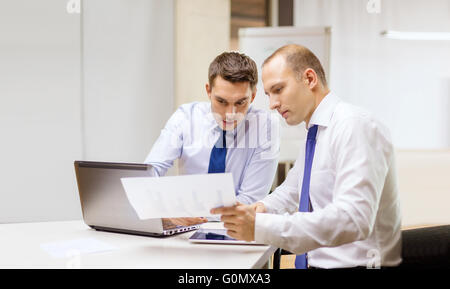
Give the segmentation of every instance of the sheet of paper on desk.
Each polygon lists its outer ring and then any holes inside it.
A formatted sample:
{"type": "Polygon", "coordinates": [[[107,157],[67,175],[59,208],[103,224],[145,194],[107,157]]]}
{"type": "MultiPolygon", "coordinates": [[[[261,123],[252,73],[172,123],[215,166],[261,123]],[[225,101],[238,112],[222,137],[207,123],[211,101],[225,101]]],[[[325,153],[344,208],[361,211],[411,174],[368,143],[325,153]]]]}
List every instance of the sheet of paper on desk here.
{"type": "Polygon", "coordinates": [[[41,244],[40,247],[54,258],[68,258],[76,256],[74,255],[93,253],[109,251],[118,249],[115,247],[110,245],[92,238],[83,238],[81,239],[76,239],[56,242],[41,244]]]}
{"type": "Polygon", "coordinates": [[[140,219],[161,218],[190,217],[205,217],[212,216],[209,211],[213,208],[225,206],[231,206],[235,204],[236,200],[232,176],[230,172],[221,174],[213,174],[191,175],[160,177],[152,177],[122,178],[121,180],[129,201],[140,219]]]}

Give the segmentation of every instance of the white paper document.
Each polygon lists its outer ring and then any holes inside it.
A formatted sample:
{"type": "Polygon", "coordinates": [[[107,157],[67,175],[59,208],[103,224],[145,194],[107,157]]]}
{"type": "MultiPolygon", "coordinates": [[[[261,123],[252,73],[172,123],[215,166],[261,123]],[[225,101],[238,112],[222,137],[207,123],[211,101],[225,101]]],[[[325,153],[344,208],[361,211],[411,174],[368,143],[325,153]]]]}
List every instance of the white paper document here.
{"type": "Polygon", "coordinates": [[[40,247],[54,258],[67,258],[72,257],[75,255],[93,253],[109,251],[118,249],[115,247],[110,245],[92,238],[81,238],[83,239],[78,239],[63,241],[41,244],[40,247]]]}
{"type": "Polygon", "coordinates": [[[121,178],[122,183],[129,201],[140,219],[161,218],[192,217],[203,217],[214,216],[210,213],[210,209],[225,206],[231,206],[235,204],[236,200],[232,176],[230,172],[220,174],[186,175],[181,176],[121,178]]]}

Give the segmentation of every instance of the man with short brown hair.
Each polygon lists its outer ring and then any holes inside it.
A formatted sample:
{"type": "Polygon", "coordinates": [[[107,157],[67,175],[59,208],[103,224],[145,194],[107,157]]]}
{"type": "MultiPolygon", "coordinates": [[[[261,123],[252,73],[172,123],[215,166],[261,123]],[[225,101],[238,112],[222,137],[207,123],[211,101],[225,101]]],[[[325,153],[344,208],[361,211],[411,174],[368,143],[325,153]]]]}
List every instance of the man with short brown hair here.
{"type": "MultiPolygon", "coordinates": [[[[225,52],[216,57],[210,65],[206,89],[210,102],[195,102],[181,105],[168,121],[160,136],[153,146],[145,162],[152,165],[155,176],[163,176],[172,165],[175,159],[179,159],[179,174],[232,173],[237,199],[240,203],[250,204],[260,200],[269,193],[276,170],[279,147],[277,118],[273,118],[269,113],[256,109],[251,106],[256,94],[256,85],[258,80],[257,67],[254,61],[247,56],[236,52],[225,52]]],[[[177,220],[179,225],[189,225],[206,221],[199,218],[177,220]]]]}

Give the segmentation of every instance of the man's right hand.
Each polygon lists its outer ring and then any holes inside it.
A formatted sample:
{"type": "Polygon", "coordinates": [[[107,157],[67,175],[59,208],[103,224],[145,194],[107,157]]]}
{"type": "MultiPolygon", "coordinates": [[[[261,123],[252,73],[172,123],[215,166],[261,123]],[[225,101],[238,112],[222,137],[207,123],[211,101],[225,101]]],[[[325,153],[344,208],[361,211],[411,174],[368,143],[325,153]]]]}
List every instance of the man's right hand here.
{"type": "Polygon", "coordinates": [[[174,226],[191,226],[208,222],[208,221],[206,218],[202,217],[187,217],[185,218],[165,218],[163,219],[163,223],[168,226],[169,226],[172,224],[174,226]]]}

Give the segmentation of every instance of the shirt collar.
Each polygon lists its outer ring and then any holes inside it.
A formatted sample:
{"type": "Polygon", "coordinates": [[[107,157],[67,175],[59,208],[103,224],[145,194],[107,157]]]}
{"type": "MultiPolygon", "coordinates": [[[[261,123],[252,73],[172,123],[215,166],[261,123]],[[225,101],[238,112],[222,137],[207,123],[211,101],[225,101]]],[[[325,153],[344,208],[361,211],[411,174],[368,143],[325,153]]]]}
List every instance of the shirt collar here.
{"type": "Polygon", "coordinates": [[[317,125],[327,127],[329,124],[334,112],[337,105],[341,100],[339,97],[332,92],[329,92],[319,104],[313,113],[311,117],[310,121],[308,125],[308,130],[312,125],[317,125]]]}

